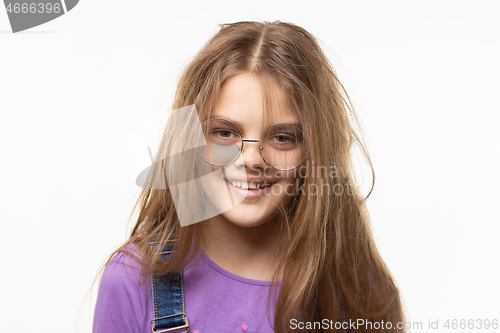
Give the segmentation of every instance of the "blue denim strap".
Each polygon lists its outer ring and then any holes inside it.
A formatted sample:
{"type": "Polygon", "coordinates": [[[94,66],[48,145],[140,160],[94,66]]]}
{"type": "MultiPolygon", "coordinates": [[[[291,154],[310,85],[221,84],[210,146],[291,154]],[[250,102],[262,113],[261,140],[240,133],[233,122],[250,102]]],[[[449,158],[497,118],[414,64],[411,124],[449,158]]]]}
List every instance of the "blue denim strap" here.
{"type": "MultiPolygon", "coordinates": [[[[178,271],[176,272],[172,272],[162,276],[152,277],[152,291],[154,311],[155,318],[151,322],[151,332],[165,332],[169,329],[177,327],[180,328],[189,324],[184,312],[184,307],[182,283],[182,271],[178,271]]],[[[172,246],[167,246],[162,253],[161,258],[168,261],[169,256],[173,254],[172,250],[172,246]]],[[[150,246],[154,249],[155,243],[150,246]]]]}

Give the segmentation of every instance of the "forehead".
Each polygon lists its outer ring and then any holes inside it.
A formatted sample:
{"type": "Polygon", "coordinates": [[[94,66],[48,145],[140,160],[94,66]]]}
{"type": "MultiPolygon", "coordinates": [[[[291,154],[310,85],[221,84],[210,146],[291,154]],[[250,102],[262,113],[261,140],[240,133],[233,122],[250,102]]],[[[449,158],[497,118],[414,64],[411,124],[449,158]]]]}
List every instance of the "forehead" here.
{"type": "Polygon", "coordinates": [[[271,80],[262,79],[256,75],[251,73],[241,73],[230,78],[223,83],[217,103],[212,117],[217,117],[229,119],[237,123],[267,124],[271,124],[279,122],[285,122],[297,124],[299,119],[291,107],[286,94],[276,83],[271,80]]]}

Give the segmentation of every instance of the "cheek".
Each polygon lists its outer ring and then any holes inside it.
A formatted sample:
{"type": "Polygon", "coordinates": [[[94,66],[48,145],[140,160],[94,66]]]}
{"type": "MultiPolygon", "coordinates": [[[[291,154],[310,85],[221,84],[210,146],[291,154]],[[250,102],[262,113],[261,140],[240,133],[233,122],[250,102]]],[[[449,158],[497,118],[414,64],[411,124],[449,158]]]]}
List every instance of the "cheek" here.
{"type": "Polygon", "coordinates": [[[296,177],[282,177],[274,186],[273,190],[273,194],[280,197],[284,200],[287,201],[297,194],[296,193],[300,185],[300,178],[296,177]]]}

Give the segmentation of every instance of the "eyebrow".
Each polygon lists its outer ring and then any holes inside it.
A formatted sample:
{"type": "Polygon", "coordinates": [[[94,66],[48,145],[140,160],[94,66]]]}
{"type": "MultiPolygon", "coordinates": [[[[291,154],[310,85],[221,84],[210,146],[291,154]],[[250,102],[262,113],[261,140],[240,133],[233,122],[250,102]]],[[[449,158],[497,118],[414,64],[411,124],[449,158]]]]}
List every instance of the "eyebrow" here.
{"type": "MultiPolygon", "coordinates": [[[[242,128],[242,124],[239,122],[232,119],[228,118],[218,115],[214,115],[209,119],[215,119],[215,118],[219,119],[223,119],[228,120],[234,123],[237,127],[241,129],[242,128]]],[[[277,124],[282,123],[286,123],[291,124],[297,127],[301,130],[302,130],[302,127],[300,122],[294,122],[282,121],[284,122],[279,122],[271,124],[268,126],[267,127],[277,124]]]]}
{"type": "Polygon", "coordinates": [[[239,122],[232,119],[228,118],[218,115],[214,115],[208,119],[211,119],[209,120],[214,119],[223,119],[228,120],[234,123],[241,130],[242,126],[243,125],[239,122]]]}

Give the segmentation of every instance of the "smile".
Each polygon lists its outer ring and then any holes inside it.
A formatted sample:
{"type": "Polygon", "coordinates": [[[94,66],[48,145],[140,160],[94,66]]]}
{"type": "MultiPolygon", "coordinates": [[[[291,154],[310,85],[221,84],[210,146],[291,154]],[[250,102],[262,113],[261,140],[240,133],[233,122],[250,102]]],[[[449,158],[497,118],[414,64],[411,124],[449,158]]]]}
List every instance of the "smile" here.
{"type": "Polygon", "coordinates": [[[253,182],[249,183],[245,181],[237,181],[239,180],[231,181],[225,179],[225,182],[235,187],[245,189],[253,190],[260,189],[272,186],[275,183],[259,183],[253,182]]]}

